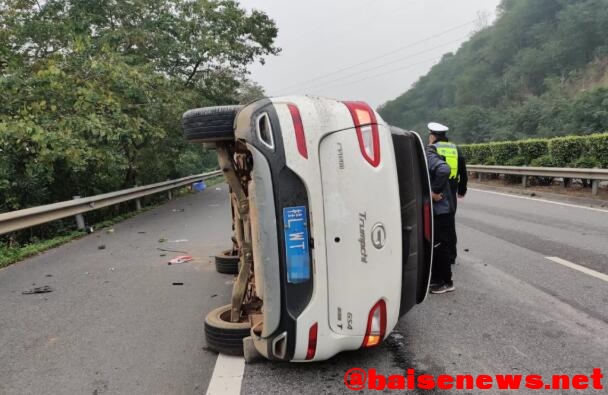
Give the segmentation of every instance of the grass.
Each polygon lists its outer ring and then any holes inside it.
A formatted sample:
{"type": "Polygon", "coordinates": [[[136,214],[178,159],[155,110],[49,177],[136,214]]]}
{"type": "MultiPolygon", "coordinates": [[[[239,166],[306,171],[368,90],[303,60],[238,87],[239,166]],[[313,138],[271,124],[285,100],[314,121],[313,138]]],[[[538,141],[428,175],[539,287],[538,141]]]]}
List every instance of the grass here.
{"type": "MultiPolygon", "coordinates": [[[[86,232],[78,230],[64,234],[45,240],[36,242],[21,246],[9,246],[0,244],[0,268],[3,268],[32,256],[37,255],[43,252],[67,243],[78,238],[85,236],[86,232]]],[[[143,207],[141,211],[135,211],[126,213],[94,225],[96,231],[109,227],[141,213],[159,206],[167,202],[160,202],[155,204],[143,207]]],[[[223,176],[218,176],[205,181],[208,188],[219,184],[224,181],[223,176]]],[[[175,197],[183,196],[192,193],[186,188],[181,188],[173,193],[175,197]]]]}
{"type": "Polygon", "coordinates": [[[55,237],[54,238],[18,247],[0,246],[0,268],[5,267],[29,257],[64,244],[85,234],[83,231],[74,231],[67,234],[55,237]]]}
{"type": "Polygon", "coordinates": [[[206,186],[208,187],[212,187],[219,184],[224,183],[225,181],[224,177],[222,175],[220,176],[214,177],[209,179],[205,181],[206,186]]]}
{"type": "MultiPolygon", "coordinates": [[[[4,245],[0,245],[0,268],[6,267],[30,257],[59,246],[84,236],[87,234],[85,231],[77,230],[45,240],[32,243],[22,246],[18,246],[12,247],[4,245]]],[[[136,215],[161,205],[162,203],[157,204],[144,207],[141,211],[137,211],[126,213],[96,224],[94,226],[95,231],[106,228],[123,221],[136,215]]]]}

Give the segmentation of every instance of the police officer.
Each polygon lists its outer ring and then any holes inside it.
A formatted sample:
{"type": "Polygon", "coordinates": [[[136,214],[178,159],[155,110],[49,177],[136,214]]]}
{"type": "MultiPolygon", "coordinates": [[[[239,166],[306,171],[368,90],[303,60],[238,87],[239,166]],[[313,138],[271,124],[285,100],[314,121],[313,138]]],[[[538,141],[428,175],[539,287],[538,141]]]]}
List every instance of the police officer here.
{"type": "Polygon", "coordinates": [[[451,266],[456,260],[456,231],[455,227],[456,193],[463,196],[466,192],[466,171],[463,180],[463,189],[460,189],[458,164],[459,158],[457,147],[447,141],[446,133],[449,129],[445,126],[437,123],[429,123],[429,144],[426,149],[432,193],[434,214],[435,244],[430,292],[436,294],[441,294],[455,290],[452,278],[451,266]]]}
{"type": "Polygon", "coordinates": [[[437,152],[443,157],[452,170],[449,177],[455,209],[457,205],[457,197],[462,199],[466,195],[467,189],[468,177],[466,167],[466,160],[456,145],[450,142],[446,135],[449,127],[433,122],[428,124],[429,134],[429,144],[434,144],[437,148],[437,152]]]}
{"type": "MultiPolygon", "coordinates": [[[[444,157],[451,169],[450,178],[450,183],[455,213],[457,208],[457,200],[465,197],[467,190],[468,177],[466,167],[466,160],[456,145],[450,142],[446,135],[448,130],[448,127],[438,123],[428,123],[428,127],[430,134],[429,143],[435,145],[439,154],[444,157]]],[[[454,265],[457,255],[457,236],[454,232],[454,240],[452,253],[454,257],[453,263],[454,265]]]]}

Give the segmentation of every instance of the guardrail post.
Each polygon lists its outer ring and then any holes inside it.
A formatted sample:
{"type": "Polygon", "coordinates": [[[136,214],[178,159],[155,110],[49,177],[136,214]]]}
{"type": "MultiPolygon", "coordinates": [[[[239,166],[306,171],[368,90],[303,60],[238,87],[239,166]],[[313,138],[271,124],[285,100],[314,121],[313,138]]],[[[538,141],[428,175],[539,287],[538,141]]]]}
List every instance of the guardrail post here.
{"type": "MultiPolygon", "coordinates": [[[[136,198],[138,199],[135,199],[136,211],[141,211],[142,207],[141,203],[141,199],[140,198],[136,198]]],[[[135,183],[134,188],[138,187],[137,183],[136,185],[135,183]]]]}
{"type": "Polygon", "coordinates": [[[523,188],[526,188],[527,187],[527,183],[528,177],[527,175],[523,175],[522,180],[522,184],[523,188]]]}
{"type": "Polygon", "coordinates": [[[169,189],[167,193],[168,195],[168,199],[171,200],[172,200],[172,191],[170,190],[169,189]]]}
{"type": "Polygon", "coordinates": [[[482,182],[483,178],[483,173],[478,173],[478,181],[481,182],[482,182]]]}
{"type": "Polygon", "coordinates": [[[599,187],[599,180],[592,180],[592,195],[596,196],[598,195],[599,187]]]}
{"type": "MultiPolygon", "coordinates": [[[[82,230],[86,229],[85,228],[85,225],[84,218],[82,214],[77,214],[75,216],[77,227],[77,229],[82,230]]],[[[79,199],[82,197],[79,195],[74,195],[73,198],[73,200],[79,199]]]]}

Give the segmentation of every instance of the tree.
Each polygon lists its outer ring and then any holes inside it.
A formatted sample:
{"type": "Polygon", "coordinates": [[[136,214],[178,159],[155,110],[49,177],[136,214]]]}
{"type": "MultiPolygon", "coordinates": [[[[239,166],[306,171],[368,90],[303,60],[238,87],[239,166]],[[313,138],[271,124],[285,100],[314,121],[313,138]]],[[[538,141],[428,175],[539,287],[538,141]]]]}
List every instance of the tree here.
{"type": "Polygon", "coordinates": [[[498,7],[498,18],[493,25],[477,32],[455,54],[448,54],[409,90],[397,98],[381,106],[379,111],[388,122],[407,128],[417,127],[441,114],[454,130],[452,137],[461,142],[477,142],[542,135],[551,136],[569,133],[591,133],[605,130],[605,97],[600,88],[605,87],[608,70],[608,17],[608,0],[503,0],[498,7]]]}
{"type": "Polygon", "coordinates": [[[49,0],[45,1],[7,0],[0,3],[0,151],[2,158],[0,172],[0,212],[68,199],[75,194],[86,196],[201,171],[210,166],[209,156],[200,148],[188,146],[181,135],[180,115],[188,108],[237,102],[248,64],[278,53],[279,49],[273,45],[277,30],[273,21],[262,12],[243,10],[234,0],[49,0]]]}

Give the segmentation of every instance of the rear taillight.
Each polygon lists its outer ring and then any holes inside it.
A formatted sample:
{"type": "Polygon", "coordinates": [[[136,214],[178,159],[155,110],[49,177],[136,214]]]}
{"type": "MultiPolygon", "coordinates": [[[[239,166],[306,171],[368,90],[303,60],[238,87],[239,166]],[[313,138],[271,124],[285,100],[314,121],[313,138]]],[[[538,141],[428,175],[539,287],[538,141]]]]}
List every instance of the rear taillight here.
{"type": "Polygon", "coordinates": [[[377,346],[384,338],[386,331],[387,318],[386,313],[386,304],[384,300],[380,300],[371,310],[369,314],[366,332],[363,342],[362,347],[370,347],[377,346]]]}
{"type": "Polygon", "coordinates": [[[309,336],[307,352],[306,356],[306,360],[310,360],[314,358],[316,351],[317,341],[318,327],[318,323],[314,323],[309,330],[309,336]]]}
{"type": "Polygon", "coordinates": [[[379,132],[375,113],[369,105],[363,102],[343,102],[349,110],[353,119],[357,134],[360,148],[363,156],[373,167],[377,167],[380,163],[380,147],[379,132]]]}
{"type": "Polygon", "coordinates": [[[288,106],[292,119],[294,126],[296,141],[298,150],[301,156],[307,159],[308,157],[307,147],[304,129],[302,120],[301,115],[297,106],[293,104],[288,104],[288,106]]]}
{"type": "Polygon", "coordinates": [[[424,232],[424,236],[426,240],[430,242],[432,237],[432,220],[431,205],[429,201],[428,200],[424,202],[423,209],[424,232]]]}

